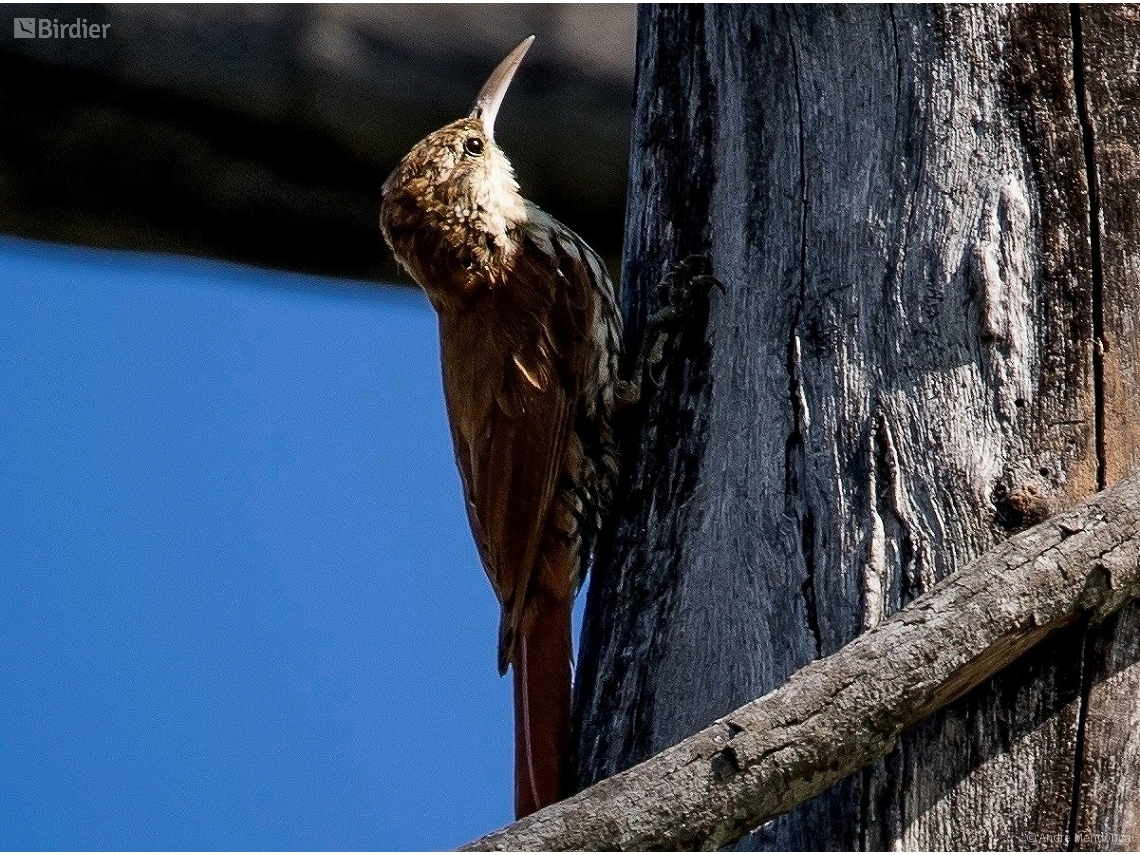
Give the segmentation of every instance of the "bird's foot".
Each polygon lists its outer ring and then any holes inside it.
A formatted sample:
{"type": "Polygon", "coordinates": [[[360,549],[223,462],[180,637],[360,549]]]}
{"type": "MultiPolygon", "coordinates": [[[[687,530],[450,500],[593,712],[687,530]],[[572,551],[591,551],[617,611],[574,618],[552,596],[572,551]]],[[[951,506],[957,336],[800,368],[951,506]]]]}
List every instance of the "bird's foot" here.
{"type": "Polygon", "coordinates": [[[653,389],[660,388],[668,355],[684,330],[694,317],[705,313],[710,290],[715,287],[725,292],[724,286],[711,272],[710,262],[704,256],[692,255],[677,263],[661,281],[658,287],[658,303],[660,308],[648,318],[637,360],[623,397],[631,404],[639,402],[646,387],[646,378],[653,389]]]}

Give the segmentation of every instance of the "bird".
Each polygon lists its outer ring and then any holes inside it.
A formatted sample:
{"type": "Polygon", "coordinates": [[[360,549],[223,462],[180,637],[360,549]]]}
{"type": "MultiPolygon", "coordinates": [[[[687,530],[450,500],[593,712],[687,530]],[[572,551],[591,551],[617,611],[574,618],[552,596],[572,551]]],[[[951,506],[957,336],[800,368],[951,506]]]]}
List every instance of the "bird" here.
{"type": "Polygon", "coordinates": [[[471,533],[501,610],[497,657],[498,673],[513,672],[515,752],[514,810],[519,818],[571,794],[574,784],[571,739],[571,610],[612,501],[619,470],[613,418],[625,392],[619,373],[623,331],[614,288],[601,258],[577,234],[521,195],[512,165],[495,140],[495,122],[510,83],[535,37],[529,36],[503,59],[480,89],[471,112],[423,138],[399,163],[382,185],[380,225],[383,236],[401,267],[423,288],[438,317],[443,390],[471,533]]]}

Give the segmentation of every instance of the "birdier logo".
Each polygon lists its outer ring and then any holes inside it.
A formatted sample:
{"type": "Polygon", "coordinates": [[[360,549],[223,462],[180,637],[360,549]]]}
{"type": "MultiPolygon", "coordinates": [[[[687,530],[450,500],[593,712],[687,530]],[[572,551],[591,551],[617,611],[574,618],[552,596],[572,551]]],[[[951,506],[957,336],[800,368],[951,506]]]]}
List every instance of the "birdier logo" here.
{"type": "Polygon", "coordinates": [[[90,23],[86,18],[77,18],[73,21],[62,22],[57,19],[26,17],[14,17],[13,22],[13,38],[66,39],[101,39],[106,37],[109,24],[90,23]]]}

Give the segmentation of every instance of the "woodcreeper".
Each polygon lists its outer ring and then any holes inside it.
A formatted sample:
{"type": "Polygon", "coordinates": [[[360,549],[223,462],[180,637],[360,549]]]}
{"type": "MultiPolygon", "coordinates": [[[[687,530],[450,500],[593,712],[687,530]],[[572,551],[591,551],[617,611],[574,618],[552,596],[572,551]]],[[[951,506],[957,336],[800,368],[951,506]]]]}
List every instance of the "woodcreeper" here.
{"type": "Polygon", "coordinates": [[[438,316],[444,393],[470,524],[484,568],[502,608],[497,657],[500,674],[510,666],[514,676],[516,814],[521,817],[568,794],[573,785],[570,763],[571,607],[616,485],[617,461],[612,422],[621,386],[618,376],[622,329],[612,284],[598,255],[576,234],[520,195],[512,166],[494,139],[494,123],[508,86],[532,41],[530,36],[504,59],[481,88],[470,114],[439,129],[414,146],[382,185],[381,229],[396,258],[428,296],[438,316]]]}

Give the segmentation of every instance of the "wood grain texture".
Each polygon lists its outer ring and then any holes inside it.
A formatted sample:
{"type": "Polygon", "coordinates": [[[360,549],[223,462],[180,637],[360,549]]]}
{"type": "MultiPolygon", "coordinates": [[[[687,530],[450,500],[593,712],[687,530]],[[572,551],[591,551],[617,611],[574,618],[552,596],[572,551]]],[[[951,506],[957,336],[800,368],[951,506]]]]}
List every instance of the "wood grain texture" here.
{"type": "MultiPolygon", "coordinates": [[[[700,456],[694,453],[709,421],[706,358],[685,360],[683,371],[667,373],[659,400],[682,402],[679,407],[652,408],[645,414],[647,429],[624,443],[623,458],[636,464],[630,478],[619,489],[614,506],[631,509],[624,526],[642,533],[637,537],[619,535],[610,548],[601,543],[588,595],[576,686],[580,785],[590,784],[650,755],[656,746],[670,745],[726,710],[716,706],[677,715],[657,712],[683,707],[676,697],[656,697],[657,687],[675,693],[683,676],[677,672],[663,680],[664,656],[673,647],[675,614],[690,608],[678,569],[689,564],[687,538],[702,522],[686,513],[698,485],[700,456]]],[[[627,209],[629,245],[623,275],[623,290],[642,297],[626,307],[627,352],[633,354],[645,319],[657,308],[657,284],[674,261],[709,247],[711,189],[716,176],[716,154],[711,147],[711,122],[716,113],[712,74],[705,60],[678,66],[669,59],[674,52],[703,52],[703,10],[694,6],[689,16],[662,17],[639,15],[639,41],[669,45],[668,51],[642,61],[638,74],[642,90],[636,102],[638,148],[652,154],[631,166],[632,199],[642,200],[627,209]],[[708,93],[697,102],[688,99],[690,92],[708,93]]],[[[762,595],[741,584],[740,591],[758,609],[762,595]]],[[[732,694],[738,705],[749,698],[751,684],[732,694]]]]}
{"type": "MultiPolygon", "coordinates": [[[[655,281],[687,253],[707,254],[727,293],[712,295],[704,347],[692,340],[627,447],[627,502],[590,588],[577,701],[581,785],[587,785],[643,760],[786,680],[813,659],[834,653],[1014,531],[1093,493],[1139,459],[1125,428],[1135,430],[1136,274],[1135,162],[1134,120],[1100,117],[1136,101],[1133,11],[1056,7],[686,7],[642,8],[624,280],[633,336],[653,304],[655,281]]],[[[1137,617],[1130,610],[1108,628],[1073,627],[907,735],[887,758],[760,830],[740,846],[785,849],[1064,847],[1111,822],[1090,803],[1120,782],[1090,773],[1091,751],[1135,752],[1131,738],[1108,727],[1135,698],[1137,617]],[[1104,694],[1110,675],[1123,675],[1115,695],[1104,694]]]]}
{"type": "MultiPolygon", "coordinates": [[[[1070,634],[1062,628],[1103,621],[1140,593],[1140,477],[1138,473],[1090,500],[1000,544],[834,654],[805,667],[776,691],[749,703],[691,737],[639,765],[469,845],[467,850],[543,850],[716,849],[809,797],[891,749],[900,733],[999,671],[1051,633],[1062,630],[1042,647],[1055,653],[1070,634]]],[[[1021,709],[1011,726],[1016,733],[1041,724],[1034,708],[1021,709]]],[[[976,820],[983,824],[991,817],[986,810],[976,820]]]]}
{"type": "MultiPolygon", "coordinates": [[[[1080,11],[1081,67],[1092,174],[1097,192],[1091,221],[1099,231],[1095,253],[1098,257],[1098,337],[1103,342],[1102,393],[1104,477],[1111,484],[1140,464],[1140,286],[1140,61],[1140,10],[1134,5],[1083,6],[1080,11]]],[[[1140,848],[1140,605],[1124,610],[1090,639],[1081,768],[1072,819],[1073,846],[1081,850],[1140,848]]]]}

